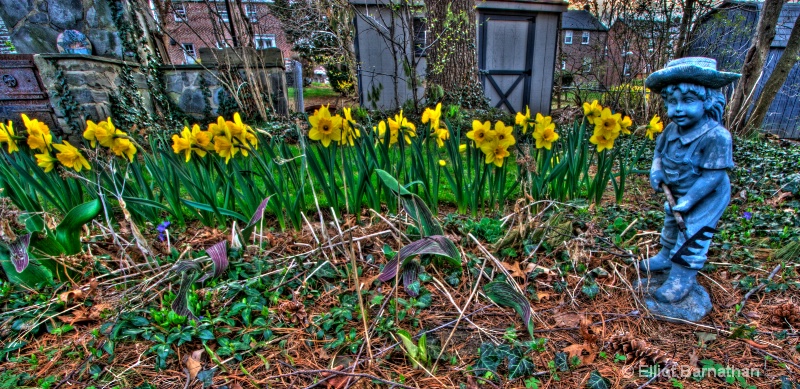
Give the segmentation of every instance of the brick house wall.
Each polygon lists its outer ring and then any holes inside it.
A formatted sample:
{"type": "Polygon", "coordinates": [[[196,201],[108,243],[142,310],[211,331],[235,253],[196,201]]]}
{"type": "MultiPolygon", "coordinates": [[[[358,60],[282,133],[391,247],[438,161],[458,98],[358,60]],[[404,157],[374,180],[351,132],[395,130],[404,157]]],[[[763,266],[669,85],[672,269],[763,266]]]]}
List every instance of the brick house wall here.
{"type": "Polygon", "coordinates": [[[635,80],[638,84],[652,72],[663,67],[666,62],[672,57],[674,36],[675,32],[670,30],[671,24],[661,22],[629,20],[620,19],[613,24],[609,31],[605,79],[609,85],[617,85],[631,82],[635,80]]]}
{"type": "Polygon", "coordinates": [[[556,72],[563,76],[564,86],[574,86],[579,85],[585,88],[601,88],[604,84],[605,65],[604,56],[608,35],[607,28],[594,16],[587,9],[582,10],[573,10],[562,14],[561,28],[559,32],[559,57],[556,63],[556,72]],[[570,77],[573,81],[567,85],[570,77]]]}
{"type": "MultiPolygon", "coordinates": [[[[195,63],[192,54],[197,58],[198,49],[207,47],[218,48],[226,46],[233,46],[229,23],[222,19],[227,15],[224,1],[173,1],[165,17],[165,42],[171,64],[188,64],[195,63]]],[[[234,9],[235,3],[230,3],[238,38],[243,36],[252,37],[245,42],[238,42],[239,45],[259,48],[276,47],[280,49],[284,58],[290,58],[293,54],[292,43],[287,41],[279,20],[271,14],[268,3],[263,0],[259,1],[242,1],[242,7],[248,17],[242,19],[238,10],[234,9]],[[251,28],[253,33],[241,33],[251,28]]]]}

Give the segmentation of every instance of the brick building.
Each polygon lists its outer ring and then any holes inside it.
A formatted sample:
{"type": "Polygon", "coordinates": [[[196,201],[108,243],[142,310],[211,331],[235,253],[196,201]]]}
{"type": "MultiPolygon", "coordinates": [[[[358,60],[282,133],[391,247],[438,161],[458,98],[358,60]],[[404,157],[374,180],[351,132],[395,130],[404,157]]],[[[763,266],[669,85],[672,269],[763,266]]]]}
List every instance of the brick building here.
{"type": "Polygon", "coordinates": [[[582,10],[571,10],[562,14],[559,46],[560,52],[560,60],[556,62],[557,70],[561,75],[565,86],[575,83],[586,86],[603,84],[605,82],[598,75],[605,73],[598,70],[603,66],[604,49],[607,41],[608,28],[586,9],[582,10]]]}
{"type": "Polygon", "coordinates": [[[292,54],[292,42],[288,42],[278,19],[270,13],[269,4],[272,0],[243,0],[239,9],[237,2],[231,1],[227,3],[221,0],[201,0],[179,1],[172,1],[164,20],[165,32],[165,42],[171,64],[192,64],[197,62],[199,49],[207,47],[214,48],[231,47],[235,45],[260,49],[275,47],[280,49],[284,58],[290,58],[292,54]],[[233,28],[238,41],[234,42],[231,32],[231,20],[233,20],[233,28]]]}

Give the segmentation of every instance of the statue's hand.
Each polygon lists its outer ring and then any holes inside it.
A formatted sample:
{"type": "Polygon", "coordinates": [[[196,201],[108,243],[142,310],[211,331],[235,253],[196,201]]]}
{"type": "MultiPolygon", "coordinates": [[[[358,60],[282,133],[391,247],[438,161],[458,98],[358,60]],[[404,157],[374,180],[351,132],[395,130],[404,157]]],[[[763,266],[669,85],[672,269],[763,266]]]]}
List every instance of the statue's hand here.
{"type": "Polygon", "coordinates": [[[693,206],[695,204],[687,196],[686,196],[679,198],[676,204],[673,208],[674,211],[682,213],[689,211],[693,206]]]}
{"type": "Polygon", "coordinates": [[[665,182],[665,176],[662,170],[655,170],[650,173],[650,180],[651,186],[655,191],[659,193],[663,192],[663,189],[660,187],[661,183],[665,182]]]}

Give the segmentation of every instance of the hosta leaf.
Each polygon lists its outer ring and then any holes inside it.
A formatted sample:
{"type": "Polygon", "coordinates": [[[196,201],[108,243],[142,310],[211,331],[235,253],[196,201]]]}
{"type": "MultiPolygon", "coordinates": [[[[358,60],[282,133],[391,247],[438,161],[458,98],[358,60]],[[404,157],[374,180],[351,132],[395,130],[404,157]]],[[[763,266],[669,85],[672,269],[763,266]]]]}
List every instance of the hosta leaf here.
{"type": "Polygon", "coordinates": [[[398,269],[398,261],[397,257],[396,257],[387,263],[378,278],[382,282],[386,282],[392,279],[396,276],[398,269]]]}
{"type": "Polygon", "coordinates": [[[81,252],[80,236],[81,228],[99,214],[102,209],[102,205],[99,199],[97,199],[78,205],[69,211],[59,225],[57,226],[55,235],[58,242],[64,249],[64,254],[71,255],[81,252]]]}
{"type": "Polygon", "coordinates": [[[244,229],[240,232],[242,242],[248,242],[253,231],[258,223],[262,218],[265,210],[270,200],[271,196],[264,198],[256,210],[248,223],[244,229]]]}
{"type": "Polygon", "coordinates": [[[11,283],[16,284],[23,285],[31,289],[35,289],[41,285],[51,285],[53,282],[53,275],[46,267],[42,266],[33,258],[29,258],[29,265],[22,272],[18,272],[16,268],[11,261],[11,253],[5,245],[0,245],[0,265],[11,283]]]}
{"type": "Polygon", "coordinates": [[[182,316],[185,316],[191,319],[197,319],[188,307],[188,293],[197,276],[200,266],[197,262],[185,260],[177,263],[173,266],[172,270],[177,273],[181,274],[181,279],[179,289],[174,300],[171,305],[172,310],[176,313],[182,316]]]}
{"type": "Polygon", "coordinates": [[[529,301],[509,284],[503,281],[495,281],[485,285],[483,290],[492,301],[501,306],[512,307],[522,318],[524,323],[527,327],[529,333],[533,339],[532,310],[529,301]]]}
{"type": "Polygon", "coordinates": [[[29,263],[28,247],[30,243],[31,233],[23,235],[9,245],[10,259],[16,270],[19,273],[25,270],[29,263]]]}
{"type": "Polygon", "coordinates": [[[229,264],[228,260],[227,245],[227,240],[223,240],[207,249],[206,250],[214,265],[214,277],[219,277],[225,270],[229,264]]]}
{"type": "Polygon", "coordinates": [[[408,261],[407,263],[403,264],[402,273],[403,284],[407,293],[413,297],[417,297],[419,293],[420,284],[418,279],[420,271],[422,270],[420,265],[414,261],[408,261]]]}
{"type": "Polygon", "coordinates": [[[591,372],[591,373],[587,382],[587,388],[592,389],[610,389],[610,382],[605,378],[596,370],[591,372]]]}
{"type": "Polygon", "coordinates": [[[375,171],[384,184],[393,192],[402,196],[411,195],[412,193],[398,183],[398,181],[389,173],[381,169],[375,169],[375,171]]]}
{"type": "Polygon", "coordinates": [[[423,236],[439,235],[443,234],[443,229],[436,219],[434,218],[432,213],[428,207],[420,197],[414,194],[409,194],[411,195],[401,197],[404,210],[408,213],[410,217],[420,224],[423,236]]]}
{"type": "Polygon", "coordinates": [[[398,256],[399,260],[405,262],[407,259],[417,255],[428,254],[437,255],[447,258],[452,266],[460,267],[461,261],[460,252],[454,243],[446,237],[441,235],[436,235],[423,238],[407,245],[400,249],[398,256]]]}

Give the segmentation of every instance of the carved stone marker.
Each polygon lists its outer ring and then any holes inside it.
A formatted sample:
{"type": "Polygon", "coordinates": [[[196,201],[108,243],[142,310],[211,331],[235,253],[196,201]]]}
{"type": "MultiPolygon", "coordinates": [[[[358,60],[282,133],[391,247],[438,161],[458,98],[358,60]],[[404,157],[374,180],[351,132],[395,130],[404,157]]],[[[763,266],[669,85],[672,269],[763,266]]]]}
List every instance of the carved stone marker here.
{"type": "Polygon", "coordinates": [[[90,42],[84,34],[75,30],[66,30],[58,35],[57,42],[59,53],[72,54],[77,54],[92,55],[92,46],[90,42]]]}

